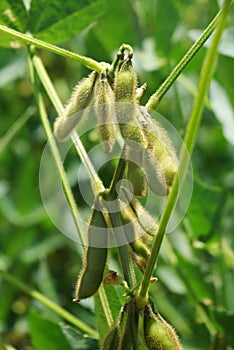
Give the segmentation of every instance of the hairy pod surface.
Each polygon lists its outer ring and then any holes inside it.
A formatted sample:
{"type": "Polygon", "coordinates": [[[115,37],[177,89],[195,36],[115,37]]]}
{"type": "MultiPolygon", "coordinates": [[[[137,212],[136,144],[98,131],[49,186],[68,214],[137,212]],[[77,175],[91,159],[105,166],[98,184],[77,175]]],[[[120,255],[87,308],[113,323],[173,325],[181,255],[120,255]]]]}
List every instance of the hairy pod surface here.
{"type": "Polygon", "coordinates": [[[94,85],[96,80],[97,74],[94,70],[88,77],[83,79],[76,85],[70,99],[65,107],[63,115],[58,116],[54,124],[54,132],[55,136],[58,141],[65,141],[70,135],[73,130],[82,122],[86,115],[88,111],[87,107],[88,107],[91,102],[93,95],[94,85]]]}
{"type": "Polygon", "coordinates": [[[120,69],[116,74],[115,83],[115,100],[116,102],[120,102],[135,103],[136,101],[137,76],[133,67],[132,60],[128,59],[123,62],[123,63],[120,69]]]}
{"type": "Polygon", "coordinates": [[[127,142],[130,140],[134,141],[146,147],[146,141],[143,133],[141,129],[141,126],[138,120],[139,109],[140,107],[138,103],[136,91],[137,85],[137,77],[133,67],[131,59],[126,59],[123,63],[116,75],[114,91],[115,91],[116,111],[116,115],[118,120],[120,131],[124,140],[127,142]]]}
{"type": "Polygon", "coordinates": [[[143,266],[145,267],[147,261],[150,254],[150,252],[142,237],[145,233],[145,231],[144,231],[139,223],[138,218],[135,212],[132,210],[131,205],[127,205],[120,213],[121,219],[127,240],[130,242],[129,246],[133,255],[134,258],[136,254],[137,255],[141,257],[142,259],[135,260],[136,262],[141,261],[141,266],[139,266],[143,271],[143,266]]]}
{"type": "Polygon", "coordinates": [[[143,129],[143,131],[147,140],[147,149],[144,160],[145,160],[144,167],[148,178],[149,186],[153,192],[159,195],[165,195],[168,191],[168,187],[171,186],[175,175],[178,169],[178,162],[175,150],[165,130],[154,120],[148,115],[147,122],[147,127],[143,129]]]}
{"type": "Polygon", "coordinates": [[[121,311],[117,318],[113,323],[113,324],[108,332],[105,337],[101,345],[101,350],[118,350],[120,345],[121,339],[125,328],[127,317],[126,313],[123,306],[123,308],[121,308],[121,311]]]}
{"type": "Polygon", "coordinates": [[[120,339],[120,322],[119,318],[118,318],[105,337],[103,342],[101,345],[101,350],[114,350],[118,349],[118,347],[120,339]]]}
{"type": "Polygon", "coordinates": [[[127,316],[126,322],[125,325],[122,336],[121,335],[121,340],[119,344],[118,350],[137,350],[139,349],[138,338],[138,333],[139,315],[136,309],[135,303],[131,302],[129,304],[125,305],[127,316]]]}
{"type": "Polygon", "coordinates": [[[105,75],[101,73],[101,75],[97,80],[95,86],[94,98],[95,100],[95,110],[98,121],[98,128],[101,141],[105,152],[107,153],[111,153],[113,149],[115,142],[115,116],[114,97],[114,93],[105,75]]]}
{"type": "Polygon", "coordinates": [[[158,224],[152,216],[136,198],[131,198],[131,195],[127,189],[123,188],[123,192],[126,198],[126,199],[130,206],[132,211],[137,218],[138,222],[142,229],[145,233],[147,233],[142,236],[147,243],[148,241],[147,237],[149,238],[156,235],[158,230],[158,224]]]}
{"type": "Polygon", "coordinates": [[[177,336],[174,329],[158,314],[154,309],[150,303],[148,303],[144,311],[144,336],[146,345],[149,350],[183,350],[180,344],[177,336]]]}
{"type": "Polygon", "coordinates": [[[144,149],[140,146],[142,145],[136,144],[132,145],[128,143],[126,145],[127,161],[126,178],[131,184],[133,189],[133,193],[135,196],[139,196],[143,197],[147,195],[148,191],[148,186],[145,174],[143,168],[143,159],[144,149]]]}
{"type": "Polygon", "coordinates": [[[103,237],[103,236],[108,234],[104,232],[102,236],[103,243],[103,248],[96,247],[95,244],[99,238],[98,228],[106,228],[106,223],[103,216],[102,212],[95,209],[93,209],[88,232],[88,242],[89,244],[85,251],[83,259],[83,266],[79,277],[78,278],[76,290],[76,295],[77,301],[92,296],[98,289],[102,281],[107,258],[107,237],[103,237]]]}

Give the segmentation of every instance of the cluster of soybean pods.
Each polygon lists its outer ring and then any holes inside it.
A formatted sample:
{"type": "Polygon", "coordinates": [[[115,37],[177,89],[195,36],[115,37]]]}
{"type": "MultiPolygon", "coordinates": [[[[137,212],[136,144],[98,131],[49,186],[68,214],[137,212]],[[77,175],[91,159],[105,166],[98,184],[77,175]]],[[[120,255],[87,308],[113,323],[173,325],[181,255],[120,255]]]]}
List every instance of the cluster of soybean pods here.
{"type": "Polygon", "coordinates": [[[57,118],[54,125],[54,133],[57,141],[66,141],[71,134],[87,117],[91,106],[94,110],[98,123],[98,134],[105,153],[112,153],[118,132],[123,140],[121,168],[117,175],[119,180],[124,179],[128,180],[121,188],[121,198],[113,186],[97,195],[89,221],[87,236],[88,244],[84,251],[83,266],[78,278],[76,290],[76,301],[92,296],[98,289],[102,282],[108,284],[122,284],[126,290],[126,301],[113,325],[106,336],[101,346],[104,350],[138,349],[142,341],[148,349],[159,349],[164,350],[182,349],[174,330],[158,313],[150,298],[142,311],[138,308],[135,298],[137,286],[131,286],[127,277],[123,280],[114,272],[110,270],[105,277],[108,248],[108,234],[114,232],[117,243],[120,232],[116,227],[121,227],[121,232],[125,235],[130,257],[143,274],[149,258],[152,239],[157,233],[157,223],[136,197],[146,197],[149,190],[160,196],[166,195],[169,191],[178,168],[178,162],[174,148],[166,132],[158,122],[152,119],[146,107],[140,105],[140,100],[146,88],[146,84],[138,87],[136,73],[133,66],[133,49],[128,45],[122,45],[119,50],[112,64],[102,63],[103,68],[101,72],[93,71],[88,77],[81,80],[75,88],[70,99],[65,107],[64,113],[57,118]],[[99,239],[97,228],[106,229],[102,248],[94,243],[99,239]],[[115,200],[116,209],[109,210],[108,204],[115,200]]]}

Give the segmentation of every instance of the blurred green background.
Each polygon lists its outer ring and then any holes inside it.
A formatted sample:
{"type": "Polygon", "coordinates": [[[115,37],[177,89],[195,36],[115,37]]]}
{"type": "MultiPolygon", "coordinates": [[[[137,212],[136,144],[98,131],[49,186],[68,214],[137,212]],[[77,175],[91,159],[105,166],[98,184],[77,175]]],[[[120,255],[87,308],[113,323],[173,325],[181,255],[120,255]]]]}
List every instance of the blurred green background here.
{"type": "MultiPolygon", "coordinates": [[[[214,349],[234,349],[233,327],[234,323],[234,254],[233,250],[234,214],[234,99],[234,71],[233,67],[234,47],[233,12],[220,45],[220,53],[192,160],[194,175],[194,192],[188,211],[181,225],[164,242],[156,273],[160,281],[150,289],[161,313],[177,330],[185,350],[214,349]]],[[[62,235],[50,220],[42,204],[39,189],[39,169],[42,153],[47,141],[36,108],[27,63],[25,46],[16,49],[9,46],[9,36],[0,35],[0,267],[28,285],[33,287],[93,327],[97,328],[92,299],[85,301],[78,305],[71,302],[78,272],[81,266],[81,247],[62,235]]],[[[205,28],[219,9],[220,1],[208,0],[158,0],[82,1],[32,0],[30,14],[17,2],[3,0],[0,5],[0,22],[22,31],[29,30],[37,37],[99,61],[111,62],[119,46],[124,42],[133,46],[135,67],[139,77],[139,85],[147,81],[147,89],[142,101],[143,105],[152,93],[159,87],[174,66],[191,46],[200,31],[205,28]],[[5,13],[9,7],[18,19],[12,23],[5,13]]],[[[43,349],[38,339],[39,319],[43,316],[57,324],[62,321],[58,316],[5,281],[0,280],[0,349],[9,349],[3,343],[22,350],[43,349]]],[[[206,48],[202,48],[162,100],[158,111],[169,120],[183,137],[187,121],[189,117],[206,48]]],[[[43,50],[38,51],[63,103],[67,101],[74,86],[82,77],[88,75],[88,69],[78,63],[43,50]]],[[[55,342],[48,340],[46,349],[76,349],[68,342],[66,346],[55,337],[55,342]]],[[[74,180],[74,166],[77,162],[75,151],[70,156],[67,166],[68,177],[74,180]]],[[[46,107],[52,126],[57,114],[44,92],[46,107]]],[[[112,164],[107,170],[101,172],[104,183],[108,183],[114,168],[112,164]]],[[[90,136],[83,139],[86,148],[90,149],[95,141],[90,136]]],[[[118,265],[114,251],[109,264],[118,265]]],[[[81,349],[93,349],[98,345],[91,344],[81,349]]],[[[80,207],[85,206],[81,199],[76,195],[80,207]]],[[[42,337],[52,339],[50,333],[42,337]]]]}

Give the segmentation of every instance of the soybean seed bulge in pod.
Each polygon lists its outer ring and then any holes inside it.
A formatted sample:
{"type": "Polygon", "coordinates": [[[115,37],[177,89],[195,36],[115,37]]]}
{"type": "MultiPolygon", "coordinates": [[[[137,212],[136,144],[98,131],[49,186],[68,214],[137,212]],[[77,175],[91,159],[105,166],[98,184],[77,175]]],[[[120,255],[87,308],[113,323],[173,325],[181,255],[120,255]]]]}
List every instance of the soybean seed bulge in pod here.
{"type": "Polygon", "coordinates": [[[88,112],[88,107],[92,101],[94,89],[95,82],[97,77],[97,74],[94,70],[88,77],[81,80],[75,87],[70,99],[66,105],[63,114],[59,115],[55,121],[54,126],[54,132],[55,136],[58,141],[65,141],[70,135],[73,130],[83,121],[86,116],[88,112]]]}
{"type": "Polygon", "coordinates": [[[106,223],[102,212],[94,208],[92,211],[91,217],[88,230],[88,245],[85,249],[83,260],[83,264],[81,272],[78,278],[76,290],[76,301],[87,298],[93,295],[98,289],[102,281],[106,264],[107,256],[107,231],[105,230],[103,232],[98,229],[107,229],[106,223]],[[101,238],[102,240],[103,247],[99,247],[97,243],[101,238]]]}
{"type": "Polygon", "coordinates": [[[155,309],[153,303],[148,303],[144,311],[144,336],[146,345],[149,350],[182,350],[182,348],[175,331],[172,326],[167,323],[163,318],[155,309]]]}
{"type": "Polygon", "coordinates": [[[113,149],[115,142],[116,133],[115,128],[115,118],[114,97],[114,93],[108,81],[105,73],[102,73],[98,78],[95,85],[94,92],[94,98],[95,112],[97,117],[99,134],[102,144],[105,153],[111,153],[113,149]]]}

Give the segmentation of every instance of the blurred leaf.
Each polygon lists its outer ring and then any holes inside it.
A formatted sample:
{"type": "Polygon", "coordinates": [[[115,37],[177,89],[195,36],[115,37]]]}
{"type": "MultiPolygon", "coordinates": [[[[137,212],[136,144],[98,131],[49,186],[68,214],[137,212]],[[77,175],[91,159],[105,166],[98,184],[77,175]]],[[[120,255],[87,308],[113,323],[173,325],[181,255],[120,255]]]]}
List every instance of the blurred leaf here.
{"type": "MultiPolygon", "coordinates": [[[[38,277],[38,284],[41,292],[55,303],[59,304],[59,299],[55,289],[53,277],[50,271],[47,260],[43,259],[40,264],[39,266],[38,277]]],[[[51,314],[55,315],[53,311],[51,311],[51,314]]],[[[59,317],[56,318],[59,319],[59,317]]]]}
{"type": "Polygon", "coordinates": [[[179,294],[184,294],[186,293],[186,289],[182,279],[174,270],[173,267],[169,266],[159,266],[157,270],[157,277],[159,277],[159,280],[163,282],[171,292],[179,294]]]}
{"type": "Polygon", "coordinates": [[[171,0],[167,0],[169,1],[157,1],[156,24],[156,35],[157,39],[156,43],[157,47],[157,50],[164,52],[167,55],[171,48],[173,34],[180,19],[177,10],[173,1],[171,0]]]}
{"type": "Polygon", "coordinates": [[[82,334],[72,327],[67,325],[60,324],[60,327],[68,342],[72,350],[94,350],[99,349],[98,342],[96,339],[93,339],[87,336],[82,335],[82,334]]]}
{"type": "Polygon", "coordinates": [[[37,243],[35,243],[29,247],[28,247],[22,251],[21,257],[24,262],[30,264],[37,262],[41,259],[45,259],[48,255],[54,252],[60,248],[64,247],[64,236],[60,235],[53,235],[55,236],[47,237],[37,243]]]}
{"type": "Polygon", "coordinates": [[[140,49],[136,48],[134,52],[134,58],[135,68],[137,72],[142,71],[154,71],[162,67],[166,63],[166,59],[165,58],[161,58],[157,56],[155,48],[155,43],[153,38],[151,37],[147,37],[149,38],[145,38],[142,42],[142,49],[140,49]]]}
{"type": "MultiPolygon", "coordinates": [[[[108,301],[109,307],[109,311],[111,314],[114,320],[117,318],[120,312],[122,306],[122,302],[120,296],[120,295],[117,291],[116,287],[111,285],[105,285],[107,286],[103,286],[106,296],[105,301],[108,301]]],[[[94,297],[95,305],[95,311],[100,337],[100,341],[102,341],[107,332],[109,328],[109,326],[106,319],[103,306],[102,305],[102,301],[98,293],[96,293],[94,297]]]]}
{"type": "MultiPolygon", "coordinates": [[[[226,29],[223,33],[221,42],[218,50],[220,54],[221,54],[234,58],[234,28],[228,28],[230,29],[226,29]]],[[[202,33],[204,31],[200,30],[195,30],[195,29],[189,31],[189,36],[192,40],[196,41],[202,33]]],[[[204,46],[207,47],[209,47],[212,41],[213,34],[207,41],[204,46]]]]}
{"type": "Polygon", "coordinates": [[[8,26],[15,29],[23,32],[26,30],[27,26],[27,13],[24,4],[22,0],[1,0],[0,5],[0,23],[8,26]]]}
{"type": "Polygon", "coordinates": [[[227,311],[220,311],[216,310],[214,314],[215,314],[216,321],[217,321],[222,328],[223,329],[224,339],[227,341],[228,345],[234,346],[234,335],[233,331],[234,319],[234,314],[228,314],[227,311]]]}
{"type": "Polygon", "coordinates": [[[109,11],[112,11],[115,0],[90,0],[82,1],[70,0],[63,2],[56,0],[49,1],[43,0],[32,0],[30,11],[30,23],[29,27],[32,33],[36,34],[36,37],[51,43],[57,43],[68,40],[73,36],[109,11]]]}
{"type": "MultiPolygon", "coordinates": [[[[0,24],[2,24],[10,27],[22,32],[25,32],[27,28],[28,18],[28,17],[24,4],[22,0],[1,0],[0,3],[0,24]]],[[[12,46],[11,43],[15,40],[10,37],[6,35],[1,33],[0,46],[4,46],[7,47],[12,46]]]]}
{"type": "MultiPolygon", "coordinates": [[[[25,124],[32,115],[34,111],[34,107],[30,106],[20,115],[7,131],[2,137],[1,135],[0,144],[0,155],[6,150],[9,144],[13,139],[14,137],[25,124]]],[[[1,182],[0,184],[0,197],[1,195],[1,182]]],[[[0,82],[1,80],[1,70],[0,72],[0,82]]],[[[1,86],[1,82],[0,84],[1,86]]]]}
{"type": "Polygon", "coordinates": [[[0,350],[16,350],[16,348],[8,344],[4,343],[0,340],[0,350]]]}
{"type": "Polygon", "coordinates": [[[205,236],[209,234],[217,219],[217,212],[223,202],[223,192],[221,189],[209,187],[202,183],[195,180],[194,185],[192,199],[187,214],[193,233],[196,236],[193,238],[197,238],[201,236],[205,236]]]}
{"type": "MultiPolygon", "coordinates": [[[[219,83],[215,81],[212,81],[210,89],[210,100],[214,113],[216,117],[222,125],[223,133],[228,142],[231,143],[234,147],[234,112],[231,104],[227,95],[225,91],[219,83]]],[[[233,49],[234,51],[234,47],[233,45],[233,49]]]]}
{"type": "Polygon", "coordinates": [[[1,199],[0,206],[0,210],[8,221],[13,223],[15,225],[21,226],[25,227],[30,226],[39,222],[43,219],[47,217],[46,213],[43,207],[44,206],[39,206],[33,209],[28,213],[24,214],[21,214],[14,206],[14,204],[10,198],[5,196],[1,199]]]}
{"type": "Polygon", "coordinates": [[[9,64],[5,65],[4,67],[0,69],[0,88],[23,76],[25,74],[26,68],[27,67],[26,64],[25,58],[21,57],[17,57],[19,58],[10,61],[9,64]]]}
{"type": "Polygon", "coordinates": [[[59,325],[44,317],[35,311],[30,310],[29,317],[29,326],[33,345],[36,350],[60,350],[71,349],[71,348],[59,325]]]}

